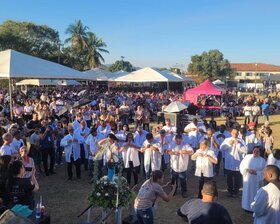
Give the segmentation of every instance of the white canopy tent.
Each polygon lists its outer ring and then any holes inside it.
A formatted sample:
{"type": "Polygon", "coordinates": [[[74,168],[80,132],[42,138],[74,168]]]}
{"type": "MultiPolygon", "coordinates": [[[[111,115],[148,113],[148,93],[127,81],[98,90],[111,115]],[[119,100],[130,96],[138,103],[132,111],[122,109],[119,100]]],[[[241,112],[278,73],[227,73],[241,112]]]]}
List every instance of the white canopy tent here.
{"type": "Polygon", "coordinates": [[[169,71],[160,71],[153,69],[149,67],[147,67],[142,69],[126,74],[122,75],[114,79],[114,81],[119,82],[182,82],[184,81],[183,78],[177,76],[173,73],[169,71]]]}
{"type": "Polygon", "coordinates": [[[97,68],[90,70],[82,72],[88,77],[86,78],[90,80],[101,81],[108,81],[109,79],[110,78],[114,76],[114,73],[112,73],[108,71],[98,68],[97,68]]]}
{"type": "Polygon", "coordinates": [[[49,61],[32,56],[15,51],[11,49],[0,52],[0,78],[36,78],[59,79],[86,79],[86,77],[83,73],[71,68],[49,61]]]}
{"type": "Polygon", "coordinates": [[[222,81],[218,79],[212,82],[212,83],[216,85],[222,85],[226,84],[222,81]]]}
{"type": "Polygon", "coordinates": [[[26,79],[16,83],[17,86],[69,86],[80,85],[82,84],[78,82],[75,80],[55,80],[37,79],[26,79]]]}

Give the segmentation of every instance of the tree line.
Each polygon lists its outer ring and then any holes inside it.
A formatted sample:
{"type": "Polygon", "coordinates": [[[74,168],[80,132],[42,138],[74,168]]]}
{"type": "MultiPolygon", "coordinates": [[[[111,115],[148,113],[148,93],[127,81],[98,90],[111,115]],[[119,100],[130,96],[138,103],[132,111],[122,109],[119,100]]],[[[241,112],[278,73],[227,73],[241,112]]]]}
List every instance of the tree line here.
{"type": "MultiPolygon", "coordinates": [[[[98,37],[94,32],[90,31],[88,27],[83,24],[81,20],[78,20],[71,24],[66,28],[67,39],[63,42],[60,39],[58,31],[55,30],[46,25],[38,25],[31,22],[23,22],[8,20],[0,24],[0,51],[8,49],[12,49],[18,51],[41,58],[62,64],[78,70],[83,71],[99,67],[105,60],[102,54],[108,54],[107,45],[102,38],[98,37]]],[[[195,55],[191,57],[191,61],[188,66],[188,72],[193,75],[197,75],[200,80],[204,80],[208,78],[213,79],[219,78],[223,80],[228,76],[232,75],[233,71],[228,60],[224,58],[223,54],[218,50],[211,50],[200,55],[195,55]]],[[[133,65],[128,61],[118,60],[109,67],[109,71],[114,72],[119,70],[123,70],[129,72],[133,71],[133,65]]]]}

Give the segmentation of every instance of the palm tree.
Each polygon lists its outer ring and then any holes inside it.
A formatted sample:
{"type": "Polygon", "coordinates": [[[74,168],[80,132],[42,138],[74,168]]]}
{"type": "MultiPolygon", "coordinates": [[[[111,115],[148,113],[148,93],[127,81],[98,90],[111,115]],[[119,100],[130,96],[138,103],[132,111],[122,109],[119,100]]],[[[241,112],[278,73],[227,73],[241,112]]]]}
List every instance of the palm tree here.
{"type": "Polygon", "coordinates": [[[70,24],[65,32],[71,36],[64,41],[67,43],[71,43],[72,48],[78,51],[78,53],[81,53],[86,46],[86,41],[88,33],[88,31],[87,33],[88,28],[87,26],[83,26],[83,24],[80,19],[73,24],[70,24]]]}
{"type": "Polygon", "coordinates": [[[98,38],[93,32],[89,32],[88,35],[86,43],[85,62],[91,70],[92,69],[97,67],[102,64],[100,63],[105,61],[101,53],[109,53],[109,51],[105,49],[107,46],[105,42],[103,42],[102,38],[98,38]]]}

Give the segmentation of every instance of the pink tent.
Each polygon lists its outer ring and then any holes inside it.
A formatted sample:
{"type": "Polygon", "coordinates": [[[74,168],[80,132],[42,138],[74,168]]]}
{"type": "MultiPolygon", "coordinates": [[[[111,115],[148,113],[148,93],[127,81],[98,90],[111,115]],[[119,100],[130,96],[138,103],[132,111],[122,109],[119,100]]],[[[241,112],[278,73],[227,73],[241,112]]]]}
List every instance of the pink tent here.
{"type": "Polygon", "coordinates": [[[195,104],[197,103],[198,94],[199,95],[222,95],[225,91],[224,89],[214,84],[208,79],[207,80],[195,88],[189,89],[183,94],[183,98],[185,101],[189,101],[195,104]]]}

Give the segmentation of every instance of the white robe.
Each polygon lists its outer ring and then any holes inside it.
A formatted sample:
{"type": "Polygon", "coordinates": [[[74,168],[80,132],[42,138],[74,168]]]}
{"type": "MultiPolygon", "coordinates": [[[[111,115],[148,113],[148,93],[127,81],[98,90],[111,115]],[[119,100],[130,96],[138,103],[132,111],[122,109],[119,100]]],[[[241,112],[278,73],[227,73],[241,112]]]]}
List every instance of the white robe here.
{"type": "Polygon", "coordinates": [[[270,183],[260,189],[259,189],[255,197],[254,201],[251,205],[252,209],[254,212],[254,224],[279,224],[280,220],[280,191],[276,185],[272,183],[270,183]]]}
{"type": "Polygon", "coordinates": [[[162,156],[160,144],[156,142],[155,141],[154,139],[152,143],[147,142],[149,141],[147,140],[143,142],[143,147],[145,147],[150,144],[155,147],[159,149],[159,152],[157,151],[152,150],[152,148],[147,148],[144,153],[144,164],[145,172],[149,174],[150,168],[151,165],[151,171],[160,170],[161,166],[161,160],[162,156]]]}
{"type": "Polygon", "coordinates": [[[280,170],[280,160],[278,160],[274,157],[272,153],[268,156],[267,163],[267,165],[274,165],[277,166],[280,170]]]}
{"type": "Polygon", "coordinates": [[[240,167],[240,171],[243,177],[243,182],[242,203],[242,208],[246,210],[251,211],[251,205],[258,190],[262,185],[263,175],[263,171],[265,167],[266,162],[265,162],[264,158],[260,157],[261,156],[256,157],[255,158],[253,154],[250,154],[245,156],[245,157],[241,162],[240,167]],[[251,169],[256,170],[257,174],[257,175],[250,174],[247,169],[251,169]]]}

